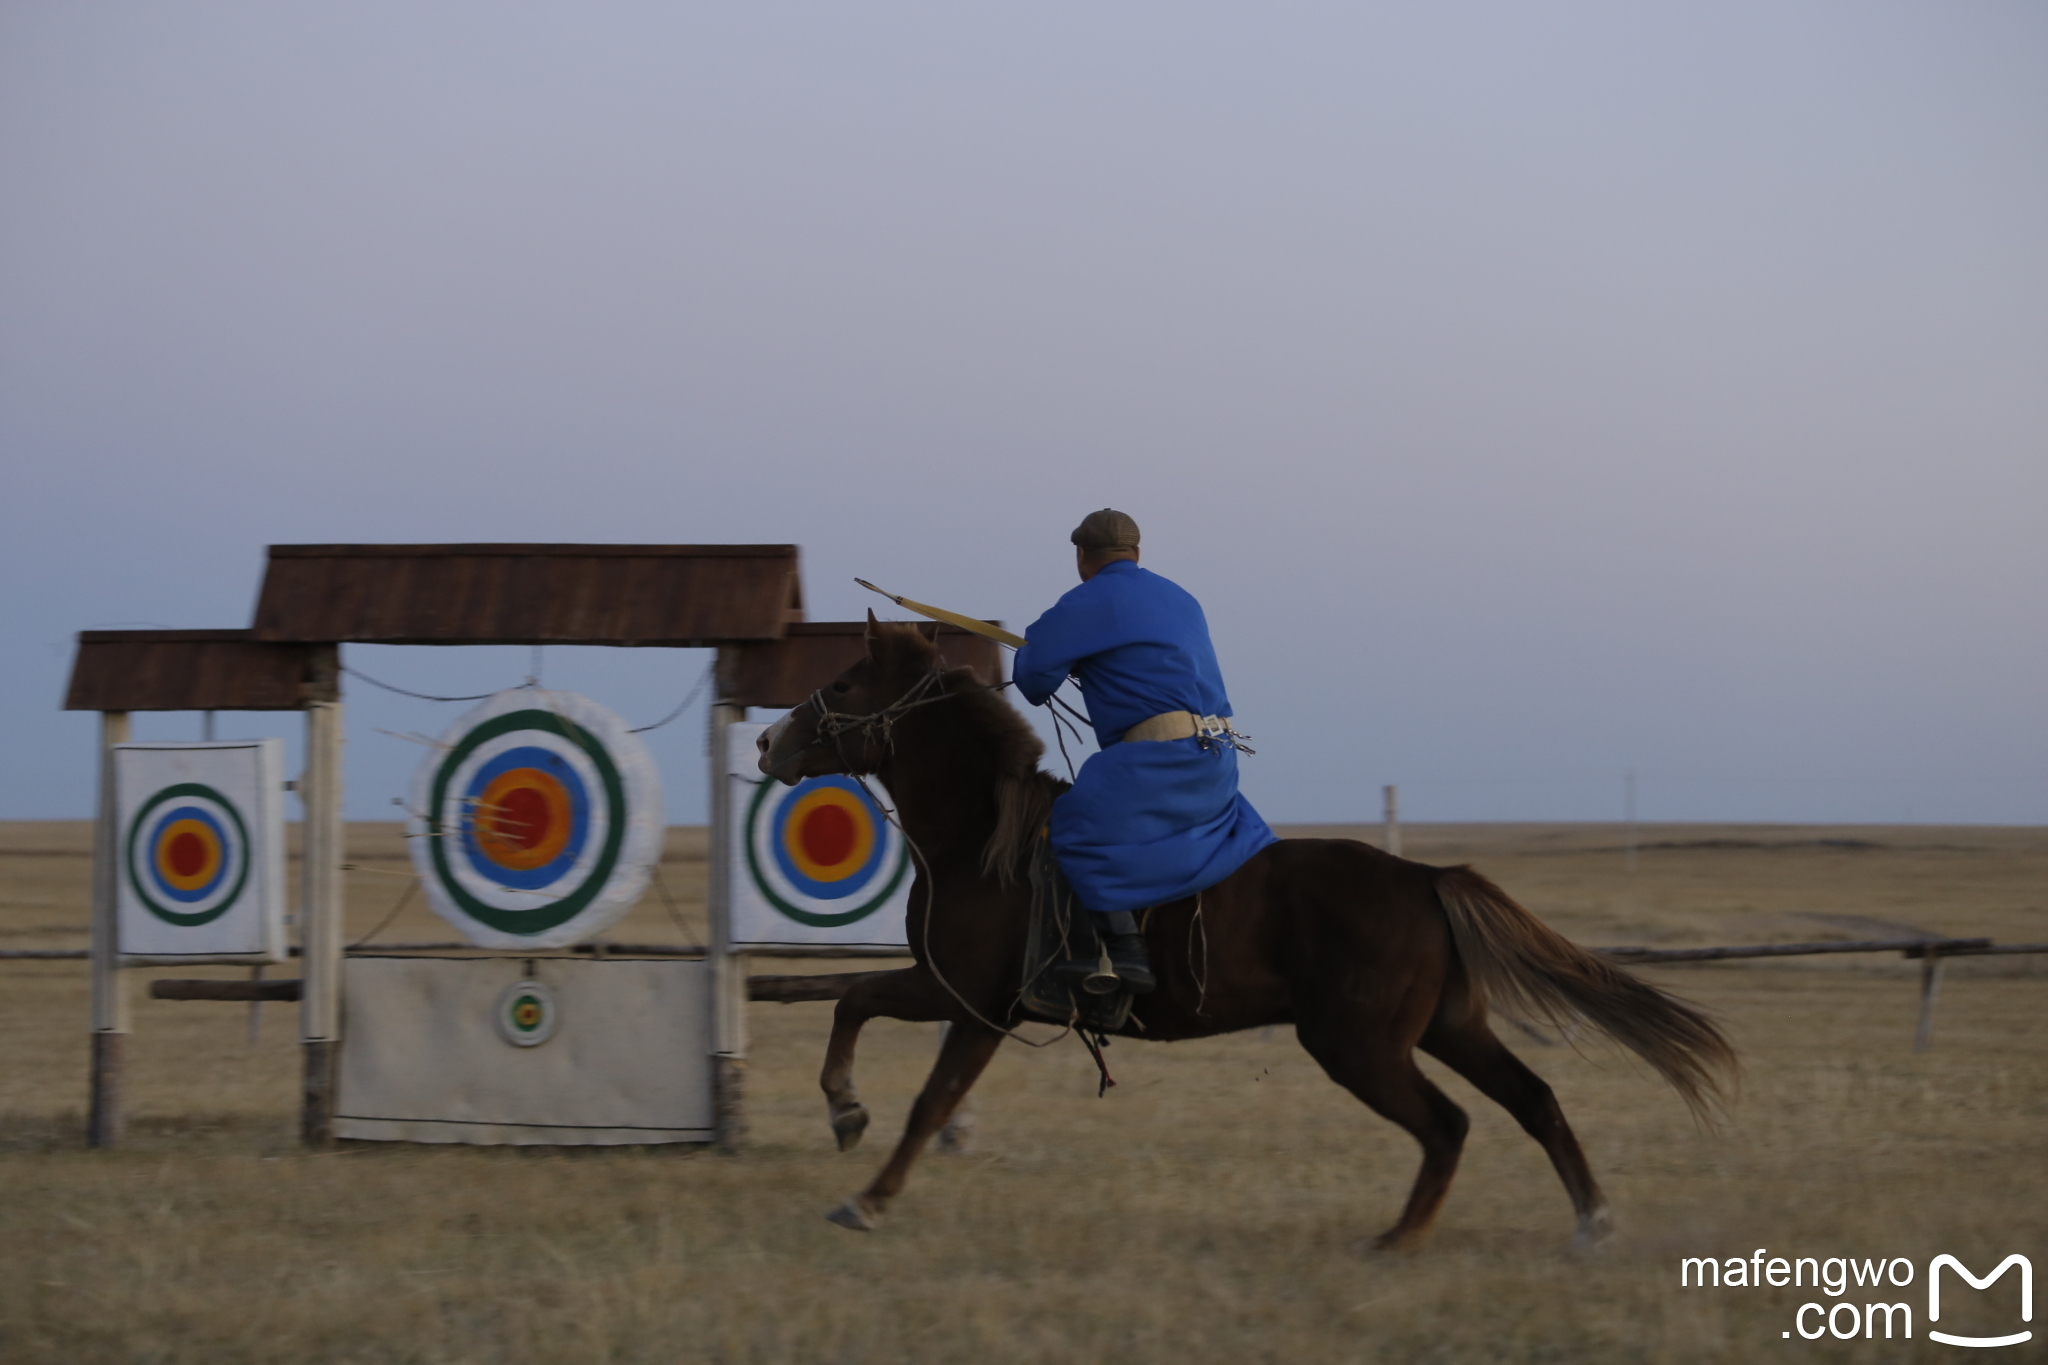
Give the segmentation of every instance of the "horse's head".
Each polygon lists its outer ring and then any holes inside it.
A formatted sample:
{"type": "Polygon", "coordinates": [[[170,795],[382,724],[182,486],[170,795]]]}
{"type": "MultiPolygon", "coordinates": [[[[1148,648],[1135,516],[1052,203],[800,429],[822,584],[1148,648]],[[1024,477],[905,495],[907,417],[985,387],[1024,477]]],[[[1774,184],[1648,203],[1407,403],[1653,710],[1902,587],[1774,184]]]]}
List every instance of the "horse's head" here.
{"type": "Polygon", "coordinates": [[[876,771],[886,759],[891,724],[913,704],[943,694],[938,649],[914,623],[881,623],[869,611],[864,657],[775,723],[757,739],[759,770],[791,786],[809,777],[838,773],[864,774],[876,771]]]}

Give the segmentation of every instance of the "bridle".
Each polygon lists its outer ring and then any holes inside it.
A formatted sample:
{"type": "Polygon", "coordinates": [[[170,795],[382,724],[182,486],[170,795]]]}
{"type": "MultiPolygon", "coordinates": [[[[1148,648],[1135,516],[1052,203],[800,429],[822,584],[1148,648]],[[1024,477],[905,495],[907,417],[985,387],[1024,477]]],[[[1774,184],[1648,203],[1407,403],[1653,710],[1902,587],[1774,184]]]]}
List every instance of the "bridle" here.
{"type": "Polygon", "coordinates": [[[910,711],[960,696],[964,690],[1000,691],[1010,685],[1008,681],[993,685],[975,684],[973,689],[947,689],[944,681],[948,668],[942,661],[909,686],[897,699],[874,711],[860,714],[834,711],[823,688],[813,692],[808,699],[791,713],[815,712],[814,735],[796,752],[801,753],[830,744],[835,748],[842,763],[852,768],[843,746],[848,735],[879,741],[884,750],[893,747],[893,730],[896,723],[910,711]]]}
{"type": "MultiPolygon", "coordinates": [[[[865,777],[855,772],[845,754],[842,741],[849,733],[879,739],[885,749],[893,746],[893,725],[910,711],[974,691],[997,692],[1011,683],[979,684],[955,690],[945,688],[944,678],[948,670],[943,659],[892,702],[872,713],[856,714],[833,711],[821,688],[789,713],[793,716],[808,709],[816,714],[814,734],[791,758],[828,743],[835,745],[842,763],[866,789],[865,777]]],[[[1052,1039],[1037,1042],[987,1018],[942,974],[931,948],[931,924],[936,882],[928,859],[897,815],[886,803],[875,801],[884,819],[897,830],[920,869],[925,892],[923,961],[934,977],[976,1022],[990,1030],[1034,1048],[1049,1047],[1074,1030],[1071,1024],[1052,1039]]]]}

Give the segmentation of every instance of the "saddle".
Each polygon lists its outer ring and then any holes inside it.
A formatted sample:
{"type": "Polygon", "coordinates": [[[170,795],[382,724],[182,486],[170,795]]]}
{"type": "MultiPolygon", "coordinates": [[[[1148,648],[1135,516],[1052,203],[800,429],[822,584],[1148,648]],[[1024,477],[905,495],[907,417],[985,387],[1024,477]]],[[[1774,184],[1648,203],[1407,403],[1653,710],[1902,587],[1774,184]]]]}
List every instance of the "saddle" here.
{"type": "Polygon", "coordinates": [[[1109,994],[1095,995],[1080,989],[1078,983],[1062,979],[1056,970],[1062,961],[1091,961],[1103,952],[1102,943],[1090,917],[1083,913],[1053,854],[1049,839],[1041,835],[1034,844],[1028,875],[1031,899],[1020,1001],[1022,1010],[1031,1017],[1100,1034],[1115,1032],[1129,1020],[1135,993],[1125,984],[1109,994]]]}

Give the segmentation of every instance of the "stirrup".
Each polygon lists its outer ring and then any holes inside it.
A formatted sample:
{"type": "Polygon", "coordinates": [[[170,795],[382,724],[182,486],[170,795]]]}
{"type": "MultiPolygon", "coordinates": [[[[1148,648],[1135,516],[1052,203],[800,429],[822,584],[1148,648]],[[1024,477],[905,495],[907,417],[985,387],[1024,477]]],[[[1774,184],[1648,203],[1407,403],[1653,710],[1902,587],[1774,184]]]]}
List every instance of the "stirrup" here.
{"type": "Polygon", "coordinates": [[[1111,960],[1105,939],[1100,946],[1100,955],[1097,963],[1079,983],[1085,992],[1095,995],[1110,995],[1123,985],[1123,980],[1117,973],[1111,960]]]}

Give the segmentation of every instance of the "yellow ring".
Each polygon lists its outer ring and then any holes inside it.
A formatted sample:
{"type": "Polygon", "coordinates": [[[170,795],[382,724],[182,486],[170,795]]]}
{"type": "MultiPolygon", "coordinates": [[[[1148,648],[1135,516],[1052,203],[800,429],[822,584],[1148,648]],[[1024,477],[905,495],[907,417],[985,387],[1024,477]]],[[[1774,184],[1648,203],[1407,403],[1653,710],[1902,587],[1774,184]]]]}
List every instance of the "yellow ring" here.
{"type": "Polygon", "coordinates": [[[199,890],[218,874],[225,852],[216,833],[202,821],[188,818],[167,822],[156,835],[154,854],[157,872],[165,884],[179,891],[191,892],[199,890]],[[206,857],[198,871],[188,875],[179,874],[170,863],[170,852],[176,839],[187,834],[197,837],[206,851],[206,857]]]}
{"type": "Polygon", "coordinates": [[[497,866],[517,872],[542,867],[553,861],[567,845],[574,824],[570,795],[558,778],[534,768],[515,768],[497,775],[479,796],[470,817],[479,848],[497,866]],[[521,788],[539,793],[547,806],[548,824],[543,839],[531,847],[524,846],[499,824],[506,796],[521,788]]]}
{"type": "Polygon", "coordinates": [[[842,788],[828,785],[815,788],[793,803],[783,824],[782,838],[790,860],[803,875],[814,881],[827,883],[846,879],[864,867],[873,851],[876,834],[871,812],[854,794],[842,788]],[[803,846],[800,835],[804,822],[816,811],[827,805],[843,809],[853,823],[854,842],[846,857],[836,863],[826,864],[814,861],[803,846]]]}

